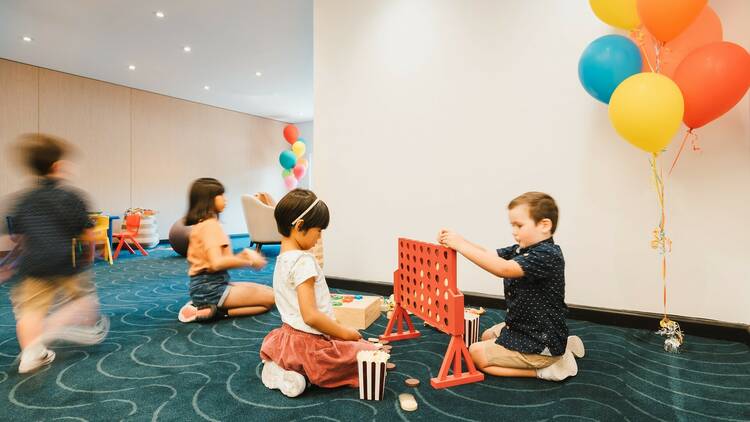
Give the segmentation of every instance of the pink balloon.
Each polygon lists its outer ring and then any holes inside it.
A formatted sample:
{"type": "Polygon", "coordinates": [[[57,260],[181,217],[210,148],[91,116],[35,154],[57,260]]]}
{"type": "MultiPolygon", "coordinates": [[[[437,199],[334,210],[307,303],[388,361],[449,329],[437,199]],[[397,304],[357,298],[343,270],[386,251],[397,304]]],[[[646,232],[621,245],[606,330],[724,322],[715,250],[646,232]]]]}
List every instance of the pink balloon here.
{"type": "Polygon", "coordinates": [[[299,180],[305,175],[306,171],[306,167],[300,164],[296,164],[293,170],[294,176],[295,176],[297,180],[299,180]]]}
{"type": "Polygon", "coordinates": [[[284,182],[287,188],[287,189],[292,190],[296,188],[298,182],[294,175],[289,175],[284,178],[284,182]]]}

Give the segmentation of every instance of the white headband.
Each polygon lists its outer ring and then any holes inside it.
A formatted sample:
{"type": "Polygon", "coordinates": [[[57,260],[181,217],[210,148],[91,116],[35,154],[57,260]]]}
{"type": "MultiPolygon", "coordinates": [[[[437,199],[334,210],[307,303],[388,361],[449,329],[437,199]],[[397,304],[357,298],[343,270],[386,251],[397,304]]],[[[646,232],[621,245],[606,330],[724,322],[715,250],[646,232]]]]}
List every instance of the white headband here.
{"type": "Polygon", "coordinates": [[[316,198],[314,202],[299,216],[290,224],[293,226],[305,216],[311,209],[315,207],[320,200],[320,198],[316,198]]]}

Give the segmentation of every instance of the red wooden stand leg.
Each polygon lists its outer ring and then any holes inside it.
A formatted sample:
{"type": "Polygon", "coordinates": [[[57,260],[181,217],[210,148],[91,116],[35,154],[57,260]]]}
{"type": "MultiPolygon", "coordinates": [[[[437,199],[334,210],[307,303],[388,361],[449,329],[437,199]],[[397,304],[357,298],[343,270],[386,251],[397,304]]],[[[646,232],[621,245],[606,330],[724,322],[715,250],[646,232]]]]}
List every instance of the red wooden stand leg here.
{"type": "Polygon", "coordinates": [[[482,381],[484,378],[484,374],[478,371],[474,365],[470,355],[463,341],[462,336],[452,336],[448,348],[437,377],[431,379],[431,385],[436,389],[482,381]],[[461,363],[462,357],[466,362],[468,372],[463,372],[461,363]],[[453,375],[447,375],[452,363],[453,369],[453,375]]]}
{"type": "Polygon", "coordinates": [[[411,320],[407,312],[402,307],[397,305],[383,335],[379,336],[381,340],[386,340],[391,341],[415,338],[419,337],[420,335],[419,331],[415,330],[411,320]],[[409,331],[404,332],[402,328],[402,322],[406,321],[409,331]],[[394,335],[392,331],[395,325],[397,331],[394,335]]]}

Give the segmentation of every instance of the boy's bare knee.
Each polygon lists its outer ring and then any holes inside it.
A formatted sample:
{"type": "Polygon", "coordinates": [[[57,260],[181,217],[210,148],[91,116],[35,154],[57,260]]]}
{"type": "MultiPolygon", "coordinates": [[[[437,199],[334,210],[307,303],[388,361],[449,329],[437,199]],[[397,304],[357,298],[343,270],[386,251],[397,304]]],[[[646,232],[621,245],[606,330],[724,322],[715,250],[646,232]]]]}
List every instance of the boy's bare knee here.
{"type": "Polygon", "coordinates": [[[487,365],[486,359],[484,355],[484,349],[482,343],[478,342],[472,344],[469,348],[469,352],[471,356],[472,360],[477,367],[482,368],[487,365]]]}

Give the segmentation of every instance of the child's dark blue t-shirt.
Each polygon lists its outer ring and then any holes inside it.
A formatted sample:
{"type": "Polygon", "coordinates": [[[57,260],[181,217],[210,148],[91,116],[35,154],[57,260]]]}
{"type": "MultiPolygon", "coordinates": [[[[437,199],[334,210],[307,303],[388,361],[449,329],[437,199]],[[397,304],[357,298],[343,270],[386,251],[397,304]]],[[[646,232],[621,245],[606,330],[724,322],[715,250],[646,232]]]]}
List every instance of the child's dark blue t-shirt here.
{"type": "Polygon", "coordinates": [[[550,238],[526,248],[521,248],[517,245],[496,250],[499,257],[516,261],[524,271],[524,277],[512,279],[504,278],[505,299],[507,304],[506,326],[496,342],[508,349],[529,354],[542,354],[556,356],[564,354],[568,333],[568,329],[565,320],[568,310],[564,301],[565,287],[564,269],[565,263],[561,249],[556,243],[550,238]]]}
{"type": "Polygon", "coordinates": [[[42,178],[38,185],[19,199],[12,214],[13,229],[14,233],[22,236],[22,251],[19,268],[21,276],[45,278],[73,275],[87,268],[85,261],[73,266],[71,246],[73,238],[80,236],[83,231],[92,225],[87,213],[87,205],[81,193],[69,187],[63,185],[55,179],[42,178]]]}

